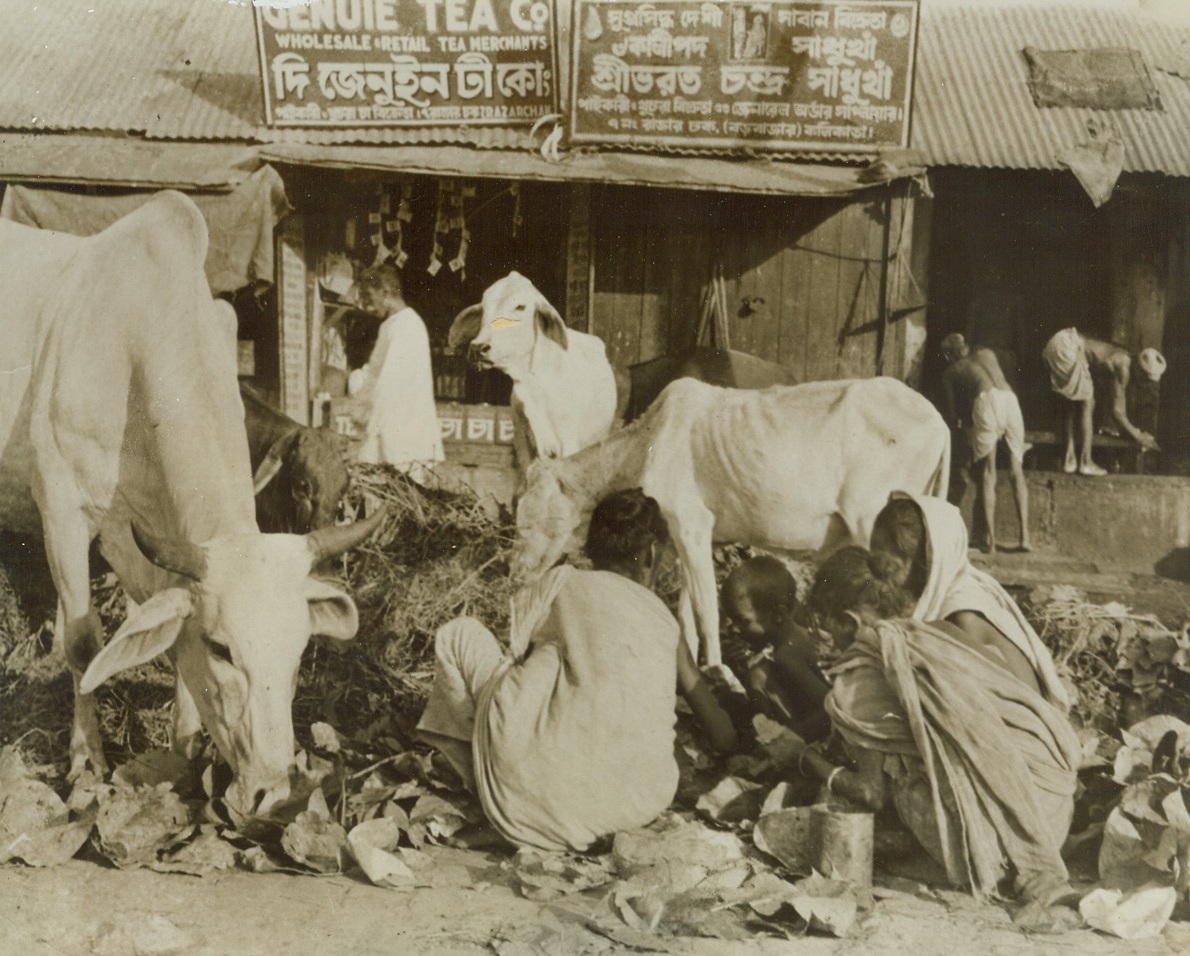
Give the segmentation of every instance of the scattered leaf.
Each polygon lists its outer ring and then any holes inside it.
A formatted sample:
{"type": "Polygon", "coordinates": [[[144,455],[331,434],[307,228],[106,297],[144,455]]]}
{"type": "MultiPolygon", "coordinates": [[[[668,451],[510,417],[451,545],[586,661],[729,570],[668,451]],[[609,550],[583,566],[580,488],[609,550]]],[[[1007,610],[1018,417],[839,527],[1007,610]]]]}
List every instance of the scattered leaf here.
{"type": "Polygon", "coordinates": [[[147,866],[157,861],[159,853],[169,849],[188,837],[194,830],[194,812],[166,784],[159,787],[117,788],[101,803],[96,822],[99,850],[120,868],[147,866]]]}
{"type": "Polygon", "coordinates": [[[175,872],[193,875],[204,875],[213,871],[233,868],[238,862],[239,854],[233,846],[221,838],[216,828],[210,826],[200,827],[199,835],[192,841],[179,848],[168,853],[159,860],[150,864],[150,868],[162,872],[175,872]]]}
{"type": "Polygon", "coordinates": [[[728,824],[757,819],[763,795],[759,784],[736,777],[729,776],[724,778],[711,790],[700,797],[695,808],[716,822],[728,824]]]}
{"type": "Polygon", "coordinates": [[[811,831],[812,807],[791,807],[761,816],[753,829],[753,841],[757,848],[778,860],[790,871],[800,874],[810,874],[813,858],[813,849],[811,831]]]}
{"type": "Polygon", "coordinates": [[[1095,889],[1080,901],[1079,911],[1088,925],[1103,932],[1128,940],[1151,938],[1160,934],[1173,911],[1178,895],[1173,887],[1150,884],[1126,894],[1119,890],[1095,889]]]}
{"type": "Polygon", "coordinates": [[[342,870],[341,853],[347,842],[347,836],[342,826],[318,810],[308,810],[298,814],[293,822],[286,826],[281,839],[281,847],[293,860],[321,873],[334,873],[342,870]]]}

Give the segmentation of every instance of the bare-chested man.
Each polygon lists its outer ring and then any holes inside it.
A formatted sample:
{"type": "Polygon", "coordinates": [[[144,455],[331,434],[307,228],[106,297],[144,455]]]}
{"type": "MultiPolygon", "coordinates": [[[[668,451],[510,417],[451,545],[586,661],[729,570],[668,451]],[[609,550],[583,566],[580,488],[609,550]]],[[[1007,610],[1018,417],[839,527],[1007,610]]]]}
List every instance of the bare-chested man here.
{"type": "Polygon", "coordinates": [[[996,451],[998,441],[1003,440],[1009,449],[1012,484],[1020,526],[1020,550],[1031,550],[1028,523],[1028,494],[1023,468],[1023,457],[1027,448],[1023,418],[1018,400],[1008,383],[994,352],[988,348],[981,347],[971,350],[960,333],[952,333],[941,342],[941,352],[948,366],[943,375],[944,415],[951,428],[965,428],[971,448],[973,469],[979,477],[977,488],[977,503],[981,502],[986,528],[985,550],[995,553],[996,451]]]}
{"type": "MultiPolygon", "coordinates": [[[[1057,332],[1044,347],[1043,357],[1050,371],[1053,390],[1067,400],[1065,423],[1066,448],[1064,471],[1086,475],[1103,475],[1107,472],[1092,460],[1095,403],[1092,370],[1104,370],[1111,374],[1111,412],[1116,426],[1146,450],[1159,450],[1154,437],[1134,426],[1127,417],[1126,394],[1134,359],[1126,349],[1109,343],[1083,337],[1074,327],[1057,332]],[[1074,434],[1076,416],[1081,420],[1081,448],[1076,459],[1074,434]]],[[[1151,381],[1158,382],[1166,367],[1166,360],[1156,349],[1146,348],[1136,356],[1135,363],[1141,374],[1151,381]]]]}

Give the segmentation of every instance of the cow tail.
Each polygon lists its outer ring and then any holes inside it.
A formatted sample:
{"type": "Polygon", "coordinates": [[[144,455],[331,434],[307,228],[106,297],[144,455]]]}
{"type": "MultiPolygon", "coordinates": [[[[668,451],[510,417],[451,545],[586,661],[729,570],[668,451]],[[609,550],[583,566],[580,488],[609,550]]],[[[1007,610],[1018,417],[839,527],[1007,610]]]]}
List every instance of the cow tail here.
{"type": "Polygon", "coordinates": [[[948,496],[951,467],[951,438],[949,429],[947,429],[939,462],[930,480],[927,490],[927,495],[944,499],[948,496]]]}

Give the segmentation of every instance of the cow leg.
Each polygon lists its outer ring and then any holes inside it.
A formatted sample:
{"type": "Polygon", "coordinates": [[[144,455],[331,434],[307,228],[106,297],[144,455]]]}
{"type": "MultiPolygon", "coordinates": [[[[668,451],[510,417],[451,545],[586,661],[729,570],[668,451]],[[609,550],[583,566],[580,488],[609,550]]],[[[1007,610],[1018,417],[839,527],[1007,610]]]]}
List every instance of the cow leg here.
{"type": "Polygon", "coordinates": [[[719,639],[719,623],[718,600],[712,555],[712,539],[715,516],[700,501],[697,505],[685,508],[680,516],[662,509],[683,567],[686,587],[683,597],[688,593],[703,641],[705,665],[716,667],[722,663],[719,639]]]}
{"type": "Polygon", "coordinates": [[[78,509],[58,509],[41,507],[41,511],[49,566],[59,597],[55,626],[55,642],[62,650],[72,674],[75,695],[74,718],[71,731],[69,780],[77,779],[86,769],[88,761],[98,773],[106,774],[107,766],[104,758],[94,695],[78,693],[79,683],[88,665],[101,648],[103,641],[102,626],[91,602],[88,555],[91,535],[78,509]]]}
{"type": "Polygon", "coordinates": [[[172,708],[172,732],[171,749],[190,760],[197,759],[203,747],[201,718],[194,698],[181,676],[175,669],[175,697],[172,708]]]}

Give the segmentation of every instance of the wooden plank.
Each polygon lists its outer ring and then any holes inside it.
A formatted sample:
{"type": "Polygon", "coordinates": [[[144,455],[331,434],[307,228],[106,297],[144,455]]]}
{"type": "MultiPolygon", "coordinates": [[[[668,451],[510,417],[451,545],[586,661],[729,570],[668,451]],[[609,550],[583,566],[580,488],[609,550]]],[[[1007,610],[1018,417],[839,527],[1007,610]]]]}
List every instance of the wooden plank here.
{"type": "Polygon", "coordinates": [[[801,240],[804,222],[799,209],[791,203],[791,216],[780,224],[784,245],[781,260],[780,298],[776,313],[778,324],[778,348],[776,361],[792,370],[798,381],[805,381],[807,374],[807,337],[806,254],[797,247],[801,240]]]}
{"type": "Polygon", "coordinates": [[[808,324],[806,381],[837,378],[839,347],[837,336],[839,253],[841,226],[839,214],[842,204],[833,200],[812,200],[820,214],[826,214],[803,238],[803,244],[809,251],[807,258],[807,304],[808,324]]]}
{"type": "Polygon", "coordinates": [[[600,210],[597,247],[594,251],[597,261],[595,304],[596,331],[607,345],[609,359],[614,365],[627,366],[635,363],[639,344],[640,306],[639,291],[633,289],[632,260],[640,255],[639,236],[633,223],[639,198],[624,188],[606,187],[597,206],[600,210]]]}
{"type": "Polygon", "coordinates": [[[590,323],[589,308],[591,255],[590,214],[590,199],[591,187],[587,184],[571,184],[568,199],[569,214],[567,228],[566,257],[566,284],[565,317],[568,326],[581,331],[588,331],[590,323]]]}
{"type": "Polygon", "coordinates": [[[754,290],[750,293],[765,300],[756,305],[751,315],[740,320],[740,325],[750,328],[750,353],[768,361],[779,362],[780,318],[779,314],[785,245],[783,224],[787,216],[792,215],[792,202],[786,198],[766,198],[758,201],[757,226],[752,251],[754,266],[748,271],[749,286],[754,290]]]}
{"type": "Polygon", "coordinates": [[[662,205],[654,194],[642,211],[637,234],[640,245],[641,308],[636,362],[647,361],[664,354],[667,335],[667,318],[664,313],[662,303],[668,281],[667,277],[668,265],[666,252],[672,227],[666,219],[662,205]]]}

